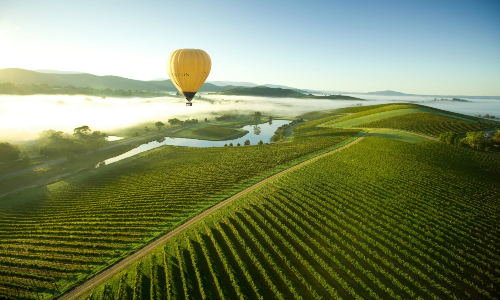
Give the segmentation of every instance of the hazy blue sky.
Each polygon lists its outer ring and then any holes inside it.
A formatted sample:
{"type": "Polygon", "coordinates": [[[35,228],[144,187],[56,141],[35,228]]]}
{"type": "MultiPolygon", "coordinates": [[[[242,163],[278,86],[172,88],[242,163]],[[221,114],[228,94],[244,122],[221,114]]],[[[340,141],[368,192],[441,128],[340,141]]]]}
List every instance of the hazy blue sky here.
{"type": "Polygon", "coordinates": [[[389,89],[408,93],[433,94],[500,95],[500,1],[459,1],[313,1],[192,1],[188,0],[170,1],[18,1],[0,0],[0,68],[50,69],[80,71],[101,75],[114,75],[145,80],[166,77],[165,62],[170,52],[179,48],[202,48],[211,56],[213,65],[209,80],[248,81],[260,84],[271,83],[303,88],[363,92],[389,89]]]}

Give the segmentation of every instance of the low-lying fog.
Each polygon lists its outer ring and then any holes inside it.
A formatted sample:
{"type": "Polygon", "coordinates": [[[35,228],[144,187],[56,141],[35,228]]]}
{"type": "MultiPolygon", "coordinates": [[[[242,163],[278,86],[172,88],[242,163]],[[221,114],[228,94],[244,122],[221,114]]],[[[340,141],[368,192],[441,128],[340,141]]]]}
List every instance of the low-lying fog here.
{"type": "Polygon", "coordinates": [[[193,107],[186,107],[183,99],[170,97],[148,98],[105,98],[81,95],[76,96],[60,95],[35,95],[33,96],[6,96],[0,97],[0,141],[31,138],[37,137],[39,132],[50,129],[71,133],[74,128],[87,124],[93,130],[99,130],[110,133],[119,128],[129,127],[134,124],[158,120],[166,123],[169,118],[177,117],[181,119],[196,118],[201,121],[206,117],[213,120],[217,113],[222,115],[224,111],[237,110],[241,113],[257,111],[279,117],[292,117],[305,112],[319,110],[339,108],[359,104],[368,105],[395,102],[425,101],[424,105],[471,115],[486,114],[500,116],[500,100],[475,99],[470,102],[427,102],[434,98],[413,96],[404,98],[400,97],[353,95],[359,97],[363,97],[371,101],[319,100],[307,99],[214,95],[202,95],[203,98],[211,100],[193,99],[193,107]]]}

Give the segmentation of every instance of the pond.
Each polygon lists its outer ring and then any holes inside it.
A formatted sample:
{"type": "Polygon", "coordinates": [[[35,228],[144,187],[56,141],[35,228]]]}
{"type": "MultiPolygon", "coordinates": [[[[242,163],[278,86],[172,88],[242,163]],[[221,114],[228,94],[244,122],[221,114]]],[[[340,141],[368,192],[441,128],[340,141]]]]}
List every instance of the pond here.
{"type": "Polygon", "coordinates": [[[239,142],[242,147],[245,141],[249,140],[251,145],[255,145],[260,141],[268,143],[276,130],[283,125],[288,124],[292,121],[288,120],[274,120],[270,122],[257,125],[249,125],[242,127],[243,130],[247,130],[249,132],[244,136],[236,139],[223,141],[214,141],[180,138],[163,137],[158,140],[143,144],[138,147],[120,155],[106,160],[95,167],[103,165],[107,165],[135,155],[164,145],[186,146],[193,147],[222,147],[226,144],[232,143],[235,147],[239,142]]]}

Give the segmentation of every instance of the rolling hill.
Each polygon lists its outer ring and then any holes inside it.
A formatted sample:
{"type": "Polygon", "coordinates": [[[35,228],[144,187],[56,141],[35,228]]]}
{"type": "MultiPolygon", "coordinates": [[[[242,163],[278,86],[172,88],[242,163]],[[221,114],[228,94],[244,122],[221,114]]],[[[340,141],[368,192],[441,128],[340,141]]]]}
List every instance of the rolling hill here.
{"type": "Polygon", "coordinates": [[[288,89],[280,88],[273,88],[265,86],[258,86],[256,87],[243,87],[231,88],[218,93],[224,95],[254,96],[269,97],[280,97],[297,98],[318,99],[341,100],[364,100],[359,98],[349,96],[339,95],[315,96],[302,93],[297,90],[288,89]]]}
{"type": "Polygon", "coordinates": [[[285,97],[300,98],[306,96],[305,94],[290,89],[274,88],[267,87],[263,86],[259,86],[255,87],[243,87],[231,88],[218,93],[226,96],[227,95],[255,96],[272,97],[285,97]]]}

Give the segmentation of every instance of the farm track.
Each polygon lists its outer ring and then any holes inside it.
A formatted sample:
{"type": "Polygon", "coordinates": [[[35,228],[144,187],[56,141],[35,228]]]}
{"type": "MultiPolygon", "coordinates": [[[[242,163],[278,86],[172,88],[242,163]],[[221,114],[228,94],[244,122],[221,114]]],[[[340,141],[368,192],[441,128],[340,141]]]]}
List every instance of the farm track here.
{"type": "Polygon", "coordinates": [[[199,221],[226,205],[230,203],[249,192],[275,179],[304,165],[348,147],[358,142],[368,135],[367,131],[364,135],[341,147],[323,154],[319,155],[289,168],[271,176],[241,191],[229,198],[215,205],[189,220],[136,252],[130,255],[93,277],[58,297],[59,300],[65,300],[76,299],[122,270],[129,265],[153,251],[156,247],[168,241],[178,234],[187,229],[199,221]]]}

